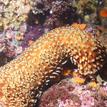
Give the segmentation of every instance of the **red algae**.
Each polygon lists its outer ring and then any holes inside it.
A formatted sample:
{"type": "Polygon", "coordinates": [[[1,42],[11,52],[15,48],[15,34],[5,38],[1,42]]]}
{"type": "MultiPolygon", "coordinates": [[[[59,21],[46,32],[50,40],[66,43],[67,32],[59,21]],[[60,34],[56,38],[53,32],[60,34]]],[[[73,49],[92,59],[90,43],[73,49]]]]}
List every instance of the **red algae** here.
{"type": "Polygon", "coordinates": [[[107,18],[107,9],[102,9],[103,10],[100,10],[99,14],[102,18],[103,17],[107,18]]]}
{"type": "Polygon", "coordinates": [[[103,107],[107,107],[106,105],[107,99],[105,97],[107,94],[107,85],[105,86],[103,85],[98,88],[90,88],[87,84],[83,85],[79,85],[72,82],[71,79],[67,79],[63,80],[57,84],[51,87],[46,91],[43,94],[40,101],[40,106],[38,107],[102,107],[103,104],[103,107]]]}

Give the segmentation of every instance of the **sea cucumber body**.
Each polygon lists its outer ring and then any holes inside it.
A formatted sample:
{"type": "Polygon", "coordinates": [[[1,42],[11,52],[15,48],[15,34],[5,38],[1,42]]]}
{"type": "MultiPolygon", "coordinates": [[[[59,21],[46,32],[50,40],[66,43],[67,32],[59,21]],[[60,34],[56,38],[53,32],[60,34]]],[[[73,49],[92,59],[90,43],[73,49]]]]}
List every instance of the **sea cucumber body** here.
{"type": "Polygon", "coordinates": [[[2,87],[0,87],[0,102],[4,104],[7,107],[34,107],[31,105],[35,102],[36,102],[33,95],[35,90],[38,90],[39,86],[41,86],[48,76],[51,76],[51,74],[57,66],[64,58],[68,58],[68,57],[73,59],[73,63],[78,66],[78,72],[82,75],[88,75],[96,73],[96,72],[102,68],[105,61],[106,53],[105,49],[96,38],[89,33],[85,32],[85,30],[82,30],[78,28],[74,28],[71,26],[67,27],[63,27],[55,29],[46,34],[45,34],[41,37],[35,42],[19,56],[14,60],[10,62],[4,66],[0,68],[0,85],[2,85],[2,87]]]}

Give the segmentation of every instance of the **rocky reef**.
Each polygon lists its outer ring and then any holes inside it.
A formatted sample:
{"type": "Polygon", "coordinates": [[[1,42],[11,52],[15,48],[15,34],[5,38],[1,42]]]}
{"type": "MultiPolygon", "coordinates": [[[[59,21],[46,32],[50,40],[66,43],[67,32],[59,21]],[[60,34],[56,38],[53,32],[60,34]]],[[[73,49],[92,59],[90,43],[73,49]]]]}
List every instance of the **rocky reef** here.
{"type": "Polygon", "coordinates": [[[72,79],[65,79],[58,83],[59,84],[54,85],[45,92],[44,93],[41,98],[40,105],[39,107],[102,107],[103,104],[103,107],[107,107],[107,85],[106,83],[101,86],[98,84],[94,85],[93,83],[93,85],[89,84],[85,85],[81,85],[73,83],[72,79]]]}
{"type": "MultiPolygon", "coordinates": [[[[73,23],[85,23],[87,27],[87,32],[90,32],[104,43],[104,44],[107,48],[107,1],[105,0],[18,0],[17,2],[13,0],[1,0],[0,3],[0,66],[2,66],[14,59],[19,55],[36,40],[45,33],[55,28],[62,26],[70,25],[73,23]]],[[[99,73],[100,78],[102,77],[103,78],[96,82],[91,84],[89,81],[87,84],[78,84],[74,82],[72,76],[68,79],[63,80],[60,82],[54,85],[45,92],[44,93],[41,98],[40,103],[40,107],[103,107],[107,107],[107,84],[105,80],[107,75],[106,70],[107,72],[107,67],[105,67],[106,71],[99,73]]],[[[67,78],[69,77],[67,74],[67,78]]]]}

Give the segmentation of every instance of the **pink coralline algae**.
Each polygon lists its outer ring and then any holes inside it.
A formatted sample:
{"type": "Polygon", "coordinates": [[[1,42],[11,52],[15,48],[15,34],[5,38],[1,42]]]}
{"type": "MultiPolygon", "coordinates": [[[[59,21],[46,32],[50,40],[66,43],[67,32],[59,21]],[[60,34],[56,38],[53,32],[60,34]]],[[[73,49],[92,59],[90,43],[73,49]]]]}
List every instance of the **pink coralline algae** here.
{"type": "MultiPolygon", "coordinates": [[[[5,30],[2,32],[0,32],[0,54],[4,54],[5,58],[7,59],[6,63],[9,62],[7,61],[15,58],[22,53],[25,49],[25,48],[29,47],[29,41],[34,41],[41,36],[44,32],[44,27],[40,25],[32,26],[27,25],[26,23],[22,23],[19,28],[18,30],[12,29],[14,28],[9,28],[5,30]]],[[[2,64],[0,64],[0,65],[4,65],[2,64]]],[[[0,62],[3,63],[5,62],[0,62]]],[[[3,57],[2,55],[1,57],[3,57]]]]}
{"type": "Polygon", "coordinates": [[[35,25],[37,26],[27,26],[27,30],[24,35],[24,38],[21,44],[22,48],[24,49],[29,46],[29,41],[34,41],[40,37],[44,32],[44,27],[40,25],[35,25]]]}
{"type": "Polygon", "coordinates": [[[107,84],[105,87],[104,85],[99,87],[98,89],[93,89],[88,87],[90,86],[86,85],[81,85],[75,84],[71,82],[71,79],[67,79],[63,80],[59,83],[55,85],[50,88],[45,92],[44,93],[41,98],[40,105],[40,107],[102,107],[103,104],[103,107],[107,107],[107,84]]]}

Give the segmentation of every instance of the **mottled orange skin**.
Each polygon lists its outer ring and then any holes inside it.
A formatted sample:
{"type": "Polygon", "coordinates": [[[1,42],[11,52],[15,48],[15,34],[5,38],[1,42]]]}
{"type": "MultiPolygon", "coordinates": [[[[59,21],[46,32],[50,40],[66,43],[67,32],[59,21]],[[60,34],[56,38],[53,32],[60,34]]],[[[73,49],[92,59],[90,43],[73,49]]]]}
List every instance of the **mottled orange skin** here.
{"type": "Polygon", "coordinates": [[[63,27],[55,29],[46,34],[45,34],[35,42],[24,52],[14,60],[10,62],[4,66],[0,68],[0,84],[2,84],[2,87],[0,87],[0,103],[5,105],[5,107],[33,107],[33,104],[35,100],[33,95],[34,91],[31,90],[38,90],[38,87],[42,85],[45,80],[46,82],[47,77],[51,76],[51,75],[54,71],[54,70],[57,66],[64,58],[69,57],[73,59],[73,63],[78,66],[78,72],[82,75],[88,75],[96,73],[96,72],[102,68],[105,61],[106,52],[104,47],[102,46],[100,42],[98,42],[96,38],[89,33],[86,33],[85,30],[70,26],[68,27],[63,27]]]}

